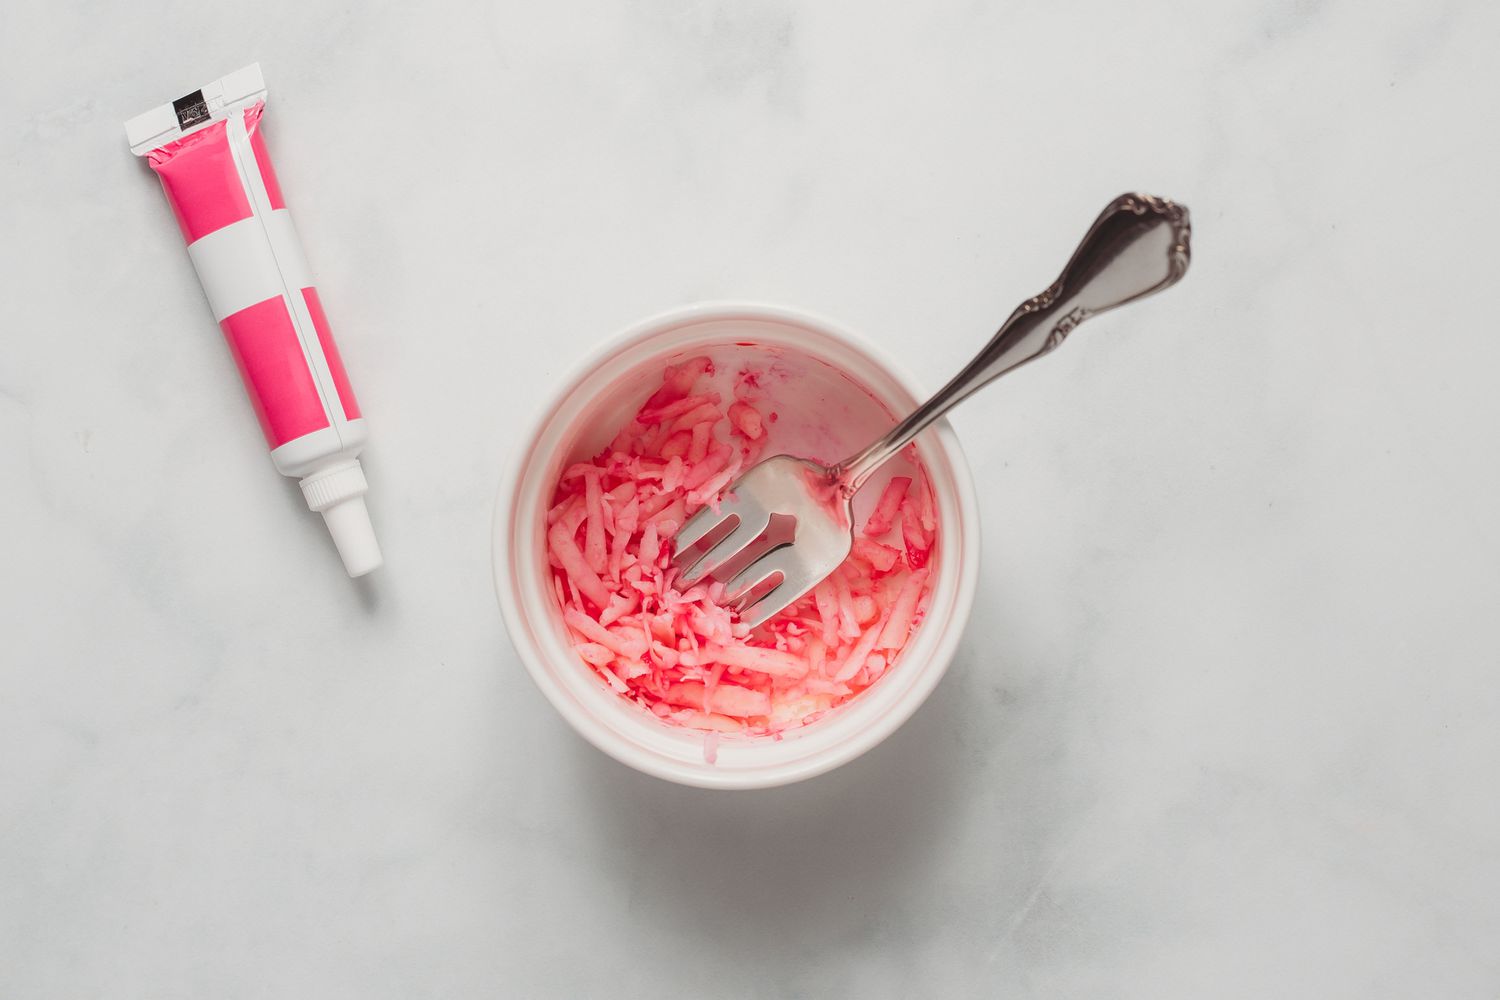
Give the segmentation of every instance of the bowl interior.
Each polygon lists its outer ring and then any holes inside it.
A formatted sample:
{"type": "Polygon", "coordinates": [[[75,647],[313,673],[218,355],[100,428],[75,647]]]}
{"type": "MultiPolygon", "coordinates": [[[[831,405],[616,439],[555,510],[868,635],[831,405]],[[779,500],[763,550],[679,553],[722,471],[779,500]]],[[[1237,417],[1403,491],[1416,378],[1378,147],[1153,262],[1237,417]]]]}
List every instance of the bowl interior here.
{"type": "MultiPolygon", "coordinates": [[[[664,345],[652,352],[634,351],[619,359],[627,366],[614,384],[582,400],[562,437],[551,465],[554,481],[566,466],[595,457],[659,387],[666,366],[704,355],[713,362],[713,374],[700,379],[694,391],[717,390],[726,401],[733,399],[736,381],[745,372],[752,372],[767,401],[756,404],[768,418],[765,457],[785,453],[830,464],[847,457],[896,423],[898,416],[889,403],[879,399],[830,359],[768,339],[685,345],[674,349],[664,345]]],[[[855,497],[856,514],[864,517],[873,507],[892,476],[913,474],[913,465],[901,454],[882,467],[855,497]]]]}
{"type": "MultiPolygon", "coordinates": [[[[685,314],[644,324],[599,352],[566,386],[535,429],[496,513],[496,583],[514,643],[546,696],[585,737],[623,762],[671,780],[718,787],[753,787],[807,777],[852,758],[887,735],[919,705],[944,670],[965,619],[973,584],[973,553],[964,553],[972,518],[972,489],[957,445],[946,426],[926,433],[917,445],[934,492],[940,525],[932,566],[934,582],[928,613],[890,674],[845,705],[809,725],[788,731],[782,738],[722,739],[715,765],[704,761],[702,733],[669,725],[611,691],[573,651],[553,594],[546,559],[544,520],[559,475],[566,465],[598,453],[659,385],[666,365],[706,353],[716,368],[708,383],[729,399],[741,371],[754,370],[769,400],[760,407],[770,416],[768,455],[783,451],[832,463],[863,445],[916,405],[915,395],[868,350],[824,324],[801,317],[742,309],[685,314]]],[[[861,515],[874,504],[886,479],[911,472],[904,458],[897,458],[855,498],[861,515]]]]}

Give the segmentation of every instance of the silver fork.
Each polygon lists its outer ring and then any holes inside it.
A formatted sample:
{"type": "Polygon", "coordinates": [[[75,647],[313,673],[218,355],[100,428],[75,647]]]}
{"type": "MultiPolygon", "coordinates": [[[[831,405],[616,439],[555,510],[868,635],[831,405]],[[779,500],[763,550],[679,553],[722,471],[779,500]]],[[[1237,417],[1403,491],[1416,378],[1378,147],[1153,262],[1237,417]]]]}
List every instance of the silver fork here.
{"type": "Polygon", "coordinates": [[[861,451],[832,467],[783,454],[761,461],[726,489],[717,512],[708,506],[689,519],[676,536],[673,556],[682,588],[708,577],[725,583],[724,600],[752,627],[758,626],[813,589],[842,563],[852,548],[852,498],[872,473],[950,408],[996,378],[1054,350],[1083,320],[1172,286],[1186,273],[1190,258],[1190,226],[1188,209],[1165,199],[1133,193],[1116,198],[1093,223],[1059,277],[1047,290],[1020,305],[978,355],[950,382],[896,426],[861,451]]]}

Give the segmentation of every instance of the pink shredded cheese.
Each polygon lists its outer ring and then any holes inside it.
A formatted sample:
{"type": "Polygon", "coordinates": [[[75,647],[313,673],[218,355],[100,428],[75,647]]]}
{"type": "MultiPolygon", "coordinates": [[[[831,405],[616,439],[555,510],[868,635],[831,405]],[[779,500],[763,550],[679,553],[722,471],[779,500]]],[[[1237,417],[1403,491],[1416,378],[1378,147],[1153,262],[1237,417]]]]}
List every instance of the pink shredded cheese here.
{"type": "Polygon", "coordinates": [[[890,529],[895,519],[899,507],[904,499],[912,481],[910,477],[893,477],[879,499],[875,510],[867,520],[864,530],[866,536],[876,537],[886,534],[890,529]]]}
{"type": "Polygon", "coordinates": [[[682,591],[670,563],[671,539],[685,521],[761,457],[778,414],[770,410],[759,372],[740,371],[728,405],[717,391],[698,391],[698,380],[714,375],[711,360],[701,356],[666,369],[661,386],[599,455],[563,470],[547,519],[547,539],[557,598],[579,655],[609,686],[665,721],[706,732],[705,758],[716,759],[719,734],[773,735],[809,722],[860,693],[898,665],[901,650],[923,618],[929,586],[928,565],[938,531],[930,488],[924,475],[893,477],[857,535],[851,555],[829,580],[753,632],[718,601],[721,587],[704,583],[682,591]]]}

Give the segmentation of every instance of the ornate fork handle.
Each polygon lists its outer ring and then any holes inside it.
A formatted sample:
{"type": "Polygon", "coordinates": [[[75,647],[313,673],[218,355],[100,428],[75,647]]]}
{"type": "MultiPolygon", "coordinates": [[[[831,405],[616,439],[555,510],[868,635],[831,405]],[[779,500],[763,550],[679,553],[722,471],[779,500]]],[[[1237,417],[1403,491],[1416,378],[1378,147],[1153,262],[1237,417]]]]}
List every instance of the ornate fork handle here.
{"type": "Polygon", "coordinates": [[[1165,199],[1131,192],[1116,199],[1096,218],[1057,280],[1043,292],[1021,304],[971,362],[932,397],[880,439],[830,470],[845,495],[854,493],[875,470],[953,406],[993,380],[1056,349],[1079,324],[1096,315],[1170,287],[1184,275],[1190,262],[1190,223],[1188,209],[1165,199]]]}

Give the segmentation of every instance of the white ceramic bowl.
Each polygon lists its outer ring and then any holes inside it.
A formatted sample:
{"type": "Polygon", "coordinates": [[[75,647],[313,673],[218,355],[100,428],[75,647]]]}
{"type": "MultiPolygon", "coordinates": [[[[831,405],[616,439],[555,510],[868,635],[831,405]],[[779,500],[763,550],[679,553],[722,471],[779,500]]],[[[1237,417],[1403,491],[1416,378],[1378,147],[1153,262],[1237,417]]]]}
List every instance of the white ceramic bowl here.
{"type": "MultiPolygon", "coordinates": [[[[921,395],[907,376],[874,349],[822,319],[783,308],[744,304],[704,304],[667,313],[635,324],[599,347],[575,369],[520,438],[498,497],[492,541],[497,595],[513,644],[543,694],[580,734],[608,755],[642,771],[678,783],[715,788],[763,788],[805,779],[847,762],[877,744],[905,721],[935,688],[954,653],[970,611],[977,579],[978,519],[973,486],[962,451],[950,427],[942,421],[918,438],[918,449],[933,487],[940,521],[928,613],[889,674],[839,709],[780,738],[723,738],[714,764],[706,763],[702,733],[668,725],[609,689],[571,648],[550,582],[543,523],[559,474],[566,465],[598,452],[658,385],[667,364],[706,352],[724,379],[743,361],[777,362],[777,423],[772,426],[774,450],[801,451],[826,460],[841,459],[916,406],[921,395]]],[[[866,509],[880,493],[877,481],[860,494],[866,509]]]]}

